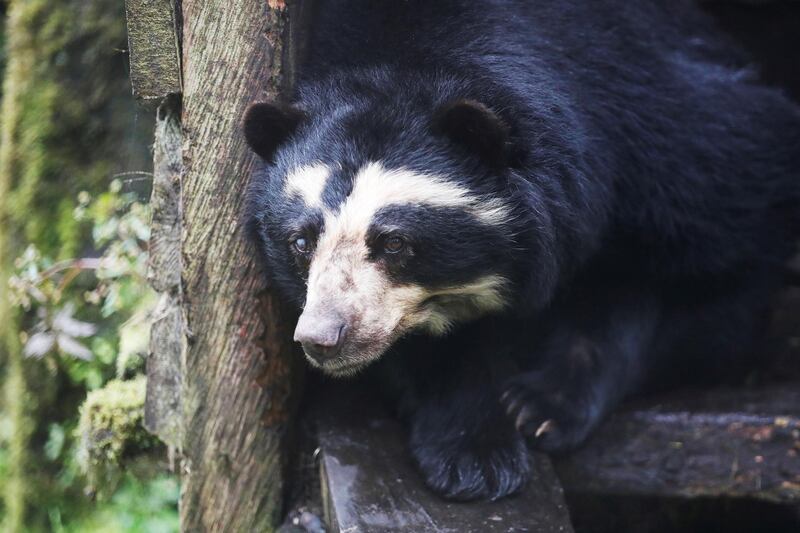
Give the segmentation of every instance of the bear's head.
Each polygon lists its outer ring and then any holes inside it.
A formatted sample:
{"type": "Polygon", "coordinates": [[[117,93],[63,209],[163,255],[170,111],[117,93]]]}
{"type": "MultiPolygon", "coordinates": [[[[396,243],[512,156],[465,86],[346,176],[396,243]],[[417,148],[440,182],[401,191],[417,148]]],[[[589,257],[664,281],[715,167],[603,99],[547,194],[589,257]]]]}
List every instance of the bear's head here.
{"type": "Polygon", "coordinates": [[[308,109],[277,103],[255,103],[247,111],[244,121],[245,140],[263,161],[252,177],[249,191],[247,220],[275,286],[302,310],[293,338],[301,343],[309,363],[332,375],[350,375],[379,358],[396,340],[411,332],[447,333],[452,327],[508,308],[515,275],[514,254],[518,250],[515,188],[508,183],[509,128],[489,107],[470,99],[457,99],[424,109],[403,106],[346,104],[338,107],[308,109]]]}

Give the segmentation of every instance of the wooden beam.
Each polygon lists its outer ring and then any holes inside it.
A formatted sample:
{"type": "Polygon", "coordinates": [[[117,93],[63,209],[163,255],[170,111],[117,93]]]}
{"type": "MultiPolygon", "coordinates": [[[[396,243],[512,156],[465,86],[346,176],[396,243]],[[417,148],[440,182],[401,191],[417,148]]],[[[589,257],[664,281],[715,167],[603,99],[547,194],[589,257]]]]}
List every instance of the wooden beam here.
{"type": "Polygon", "coordinates": [[[181,76],[179,42],[176,21],[175,0],[125,0],[126,8],[131,78],[134,95],[138,99],[159,101],[168,95],[181,92],[181,76]]]}
{"type": "Polygon", "coordinates": [[[421,476],[413,466],[405,445],[406,437],[399,424],[385,416],[376,406],[375,399],[346,398],[346,394],[336,393],[332,405],[318,411],[317,417],[323,501],[329,531],[342,533],[408,531],[419,533],[454,531],[461,533],[491,533],[527,531],[568,533],[573,531],[563,497],[563,493],[549,459],[542,455],[533,456],[534,470],[532,483],[522,494],[495,502],[448,502],[424,487],[421,476]]]}
{"type": "Polygon", "coordinates": [[[645,407],[633,406],[614,415],[594,435],[582,449],[557,461],[556,469],[567,491],[664,496],[720,496],[747,497],[776,502],[800,502],[800,383],[757,390],[730,389],[708,392],[693,392],[672,396],[645,407]]]}

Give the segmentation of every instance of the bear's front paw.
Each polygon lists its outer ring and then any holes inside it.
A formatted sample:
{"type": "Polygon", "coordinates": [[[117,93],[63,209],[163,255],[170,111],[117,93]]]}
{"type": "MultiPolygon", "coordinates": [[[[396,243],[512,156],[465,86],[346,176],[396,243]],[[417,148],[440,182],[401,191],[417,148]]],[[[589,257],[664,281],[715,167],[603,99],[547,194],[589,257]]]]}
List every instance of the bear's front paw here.
{"type": "Polygon", "coordinates": [[[545,374],[529,373],[510,381],[500,399],[508,415],[521,435],[526,438],[531,446],[545,452],[554,453],[572,450],[582,443],[599,421],[601,412],[601,402],[594,398],[591,390],[583,390],[553,380],[545,374]]]}
{"type": "Polygon", "coordinates": [[[412,438],[412,452],[428,486],[445,498],[456,500],[473,500],[480,499],[495,500],[520,491],[527,483],[530,473],[529,456],[524,441],[516,434],[502,440],[494,440],[485,435],[463,440],[456,439],[437,442],[427,439],[423,442],[416,442],[412,438]]]}

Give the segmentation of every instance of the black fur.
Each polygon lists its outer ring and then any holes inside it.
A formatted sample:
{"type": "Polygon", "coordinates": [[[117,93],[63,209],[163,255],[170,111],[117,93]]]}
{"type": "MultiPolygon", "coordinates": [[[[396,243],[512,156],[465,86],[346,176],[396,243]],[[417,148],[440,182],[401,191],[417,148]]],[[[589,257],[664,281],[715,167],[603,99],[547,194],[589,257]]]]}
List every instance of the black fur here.
{"type": "Polygon", "coordinates": [[[434,133],[438,133],[448,137],[460,144],[469,152],[483,157],[485,161],[500,166],[507,162],[506,145],[508,141],[508,128],[499,117],[482,103],[468,100],[462,100],[449,103],[443,106],[435,113],[431,129],[434,133]]]}
{"type": "Polygon", "coordinates": [[[481,226],[461,213],[407,209],[380,215],[410,234],[413,254],[390,267],[396,280],[434,287],[449,280],[466,281],[491,271],[513,280],[513,303],[507,313],[464,325],[442,339],[416,334],[401,340],[367,376],[394,390],[411,433],[411,451],[430,487],[451,498],[498,498],[522,488],[530,470],[523,443],[555,453],[575,447],[623,397],[674,375],[683,380],[734,365],[750,352],[762,329],[766,309],[796,236],[800,165],[800,110],[777,90],[763,86],[738,52],[687,1],[528,0],[319,0],[306,64],[301,69],[294,104],[307,118],[272,157],[276,137],[253,121],[246,138],[270,163],[253,175],[248,217],[276,286],[300,307],[304,299],[303,269],[292,258],[286,243],[294,231],[322,232],[322,217],[282,194],[281,179],[291,167],[316,161],[339,165],[322,198],[328,206],[335,207],[351,192],[353,173],[368,161],[451,176],[478,194],[490,194],[513,207],[514,219],[502,228],[481,226]]]}
{"type": "Polygon", "coordinates": [[[266,160],[272,160],[273,155],[278,146],[286,141],[305,119],[304,113],[290,106],[270,103],[258,103],[250,106],[245,114],[243,122],[243,129],[246,140],[253,151],[266,160]]]}
{"type": "Polygon", "coordinates": [[[465,284],[479,277],[491,274],[508,274],[512,267],[508,251],[513,244],[511,237],[503,232],[504,228],[488,226],[475,220],[473,216],[455,208],[439,208],[404,206],[391,206],[382,209],[375,215],[370,235],[380,236],[388,227],[404,236],[410,245],[402,264],[393,263],[387,266],[392,277],[399,283],[414,283],[429,287],[465,284]]]}

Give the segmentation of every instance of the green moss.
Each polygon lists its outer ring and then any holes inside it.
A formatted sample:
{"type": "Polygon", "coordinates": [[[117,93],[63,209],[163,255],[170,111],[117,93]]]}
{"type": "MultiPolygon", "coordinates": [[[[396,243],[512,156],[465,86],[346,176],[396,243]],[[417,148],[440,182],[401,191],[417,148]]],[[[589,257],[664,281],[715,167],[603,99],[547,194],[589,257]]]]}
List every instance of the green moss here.
{"type": "Polygon", "coordinates": [[[80,410],[80,419],[77,431],[80,442],[79,460],[92,488],[104,492],[114,488],[122,473],[120,467],[125,464],[127,459],[138,456],[148,449],[158,445],[158,440],[145,430],[143,426],[146,379],[140,376],[130,381],[113,380],[100,389],[90,392],[80,410]]]}

